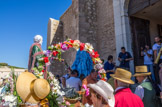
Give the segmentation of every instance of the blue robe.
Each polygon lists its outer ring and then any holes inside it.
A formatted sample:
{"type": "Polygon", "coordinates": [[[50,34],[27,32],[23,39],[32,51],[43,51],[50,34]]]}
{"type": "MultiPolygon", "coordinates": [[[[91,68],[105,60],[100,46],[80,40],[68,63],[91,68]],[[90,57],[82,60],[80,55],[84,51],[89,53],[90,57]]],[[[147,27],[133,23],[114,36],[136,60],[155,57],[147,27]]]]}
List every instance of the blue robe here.
{"type": "Polygon", "coordinates": [[[79,74],[79,78],[81,74],[85,74],[83,75],[88,76],[93,68],[93,62],[89,54],[90,53],[88,53],[85,51],[81,51],[79,50],[76,55],[76,58],[71,68],[72,68],[72,70],[76,69],[74,70],[78,70],[79,74]]]}

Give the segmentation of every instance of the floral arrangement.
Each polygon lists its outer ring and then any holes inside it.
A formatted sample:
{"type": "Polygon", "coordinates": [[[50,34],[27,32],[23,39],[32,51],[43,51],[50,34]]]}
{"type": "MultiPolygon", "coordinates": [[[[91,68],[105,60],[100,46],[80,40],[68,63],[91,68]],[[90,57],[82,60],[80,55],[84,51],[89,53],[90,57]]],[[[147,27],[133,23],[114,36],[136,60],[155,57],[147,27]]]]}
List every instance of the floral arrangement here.
{"type": "Polygon", "coordinates": [[[103,65],[100,63],[97,64],[93,67],[97,70],[98,70],[99,77],[102,78],[100,79],[106,81],[107,80],[106,76],[106,72],[103,68],[103,65]]]}
{"type": "Polygon", "coordinates": [[[20,95],[19,97],[16,91],[16,85],[17,75],[15,75],[14,70],[15,69],[11,69],[12,71],[9,75],[5,75],[3,78],[3,81],[0,87],[1,87],[0,90],[0,105],[3,106],[8,106],[10,107],[17,106],[17,105],[22,103],[22,101],[20,97],[20,95]]]}
{"type": "MultiPolygon", "coordinates": [[[[74,40],[68,39],[66,41],[56,44],[54,44],[48,47],[48,50],[44,51],[44,55],[40,60],[39,58],[39,63],[37,68],[34,68],[34,72],[37,77],[37,75],[40,76],[42,78],[46,78],[47,71],[47,67],[49,66],[51,61],[56,60],[63,61],[63,59],[61,57],[62,52],[64,52],[70,49],[71,48],[73,48],[77,50],[77,52],[80,48],[80,51],[84,51],[83,50],[89,53],[92,59],[94,65],[99,65],[97,64],[101,65],[102,62],[97,51],[94,51],[94,50],[93,46],[89,43],[83,43],[78,40],[74,40]]],[[[102,77],[102,78],[106,79],[106,76],[104,75],[100,77],[102,77]]],[[[102,74],[104,74],[107,72],[102,72],[102,74]]]]}
{"type": "MultiPolygon", "coordinates": [[[[54,76],[51,72],[48,72],[47,81],[49,82],[51,91],[50,90],[50,94],[47,96],[48,102],[49,100],[50,107],[59,107],[59,102],[58,104],[57,98],[62,97],[65,93],[59,89],[61,89],[60,85],[59,87],[59,82],[54,76]]],[[[60,105],[64,105],[65,103],[63,100],[60,105]]]]}
{"type": "MultiPolygon", "coordinates": [[[[33,69],[34,72],[33,72],[37,77],[38,78],[46,78],[49,83],[51,87],[51,89],[50,93],[47,97],[49,101],[50,106],[56,105],[54,106],[57,107],[58,107],[59,103],[58,105],[57,99],[59,96],[63,96],[64,94],[64,93],[60,91],[60,89],[59,82],[57,81],[52,73],[48,72],[47,71],[48,66],[52,63],[50,62],[55,60],[64,61],[61,57],[62,52],[64,52],[72,48],[76,49],[77,52],[80,48],[80,51],[84,51],[83,50],[90,54],[91,57],[94,65],[97,66],[97,65],[101,65],[102,61],[100,60],[98,52],[93,50],[95,49],[93,47],[90,43],[83,43],[78,40],[73,40],[69,39],[65,41],[57,44],[54,44],[48,47],[48,48],[44,53],[43,57],[39,59],[38,64],[38,66],[34,68],[33,69]]],[[[107,73],[103,71],[98,73],[103,76],[99,76],[103,79],[101,80],[106,80],[106,76],[104,74],[107,73]]],[[[62,104],[67,106],[68,103],[63,101],[62,104]]],[[[87,88],[85,86],[86,90],[86,91],[87,96],[89,92],[87,88]]],[[[100,69],[100,70],[102,69],[103,65],[100,69]]]]}

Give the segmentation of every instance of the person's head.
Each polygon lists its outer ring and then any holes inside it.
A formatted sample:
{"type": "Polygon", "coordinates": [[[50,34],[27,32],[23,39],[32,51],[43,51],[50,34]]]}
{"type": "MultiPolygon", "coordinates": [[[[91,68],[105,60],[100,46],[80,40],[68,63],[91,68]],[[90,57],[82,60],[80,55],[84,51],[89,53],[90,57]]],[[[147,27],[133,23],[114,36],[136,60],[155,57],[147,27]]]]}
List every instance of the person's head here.
{"type": "Polygon", "coordinates": [[[129,87],[129,84],[134,84],[134,81],[131,80],[132,75],[130,71],[120,68],[118,68],[115,70],[115,74],[110,74],[111,77],[114,78],[114,84],[115,88],[120,87],[129,87]]]}
{"type": "Polygon", "coordinates": [[[65,85],[66,83],[66,78],[64,77],[62,77],[62,84],[65,85]]]}
{"type": "Polygon", "coordinates": [[[77,70],[73,70],[71,73],[72,78],[73,77],[77,77],[78,75],[78,71],[77,70]]]}
{"type": "Polygon", "coordinates": [[[147,50],[150,49],[149,45],[145,45],[145,47],[147,50]]]}
{"type": "Polygon", "coordinates": [[[115,88],[120,87],[127,87],[128,89],[129,85],[130,84],[122,82],[116,79],[114,79],[114,84],[115,88]]]}
{"type": "Polygon", "coordinates": [[[102,63],[103,65],[104,63],[104,59],[101,59],[102,63]]]}
{"type": "Polygon", "coordinates": [[[80,80],[82,81],[85,77],[85,75],[83,74],[80,75],[80,80]]]}
{"type": "Polygon", "coordinates": [[[68,73],[70,76],[71,72],[71,71],[68,67],[67,71],[67,75],[68,73]]]}
{"type": "Polygon", "coordinates": [[[137,78],[138,83],[142,83],[142,81],[148,76],[136,76],[136,80],[137,78]]]}
{"type": "Polygon", "coordinates": [[[60,79],[60,76],[58,75],[56,75],[56,79],[60,79]]]}
{"type": "Polygon", "coordinates": [[[147,66],[136,66],[135,69],[136,67],[136,71],[134,75],[132,76],[136,77],[136,78],[138,81],[138,83],[142,83],[142,82],[146,77],[152,75],[150,74],[152,73],[147,71],[147,66]]]}
{"type": "Polygon", "coordinates": [[[160,38],[158,37],[159,36],[155,37],[155,42],[158,43],[160,42],[160,38]]]}
{"type": "Polygon", "coordinates": [[[94,105],[99,105],[96,107],[100,106],[104,104],[114,107],[115,101],[114,96],[113,94],[114,90],[110,84],[102,80],[100,80],[96,83],[92,84],[88,84],[88,86],[90,89],[91,99],[93,103],[94,107],[95,107],[97,106],[94,105]]]}
{"type": "Polygon", "coordinates": [[[124,53],[126,52],[125,47],[121,47],[121,52],[124,53]]]}
{"type": "Polygon", "coordinates": [[[39,43],[41,46],[43,42],[43,37],[40,35],[36,35],[34,38],[34,43],[39,43]]]}
{"type": "Polygon", "coordinates": [[[112,62],[113,60],[113,56],[111,55],[108,56],[108,61],[112,62]]]}
{"type": "Polygon", "coordinates": [[[108,105],[108,107],[110,106],[108,104],[103,97],[91,88],[90,89],[91,99],[93,104],[94,104],[94,107],[97,107],[95,105],[97,105],[97,103],[101,102],[101,104],[103,104],[108,105]]]}
{"type": "Polygon", "coordinates": [[[93,80],[97,80],[98,71],[94,69],[92,69],[90,75],[93,80]]]}

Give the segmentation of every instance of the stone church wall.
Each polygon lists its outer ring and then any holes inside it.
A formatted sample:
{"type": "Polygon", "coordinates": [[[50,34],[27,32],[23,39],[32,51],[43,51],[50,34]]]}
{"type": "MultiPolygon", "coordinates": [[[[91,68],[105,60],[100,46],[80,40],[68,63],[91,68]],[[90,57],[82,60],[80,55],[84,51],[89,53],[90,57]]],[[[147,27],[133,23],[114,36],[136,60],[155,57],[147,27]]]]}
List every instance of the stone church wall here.
{"type": "Polygon", "coordinates": [[[97,27],[98,25],[97,32],[97,39],[98,45],[97,43],[98,48],[97,46],[100,56],[100,58],[102,58],[106,60],[107,60],[108,55],[112,55],[114,56],[114,60],[115,60],[116,54],[116,43],[114,27],[114,19],[113,4],[113,0],[102,0],[102,3],[101,0],[97,0],[97,27]]]}
{"type": "MultiPolygon", "coordinates": [[[[79,39],[81,42],[86,43],[91,43],[96,51],[98,51],[100,55],[100,58],[104,58],[106,60],[108,55],[110,55],[110,54],[115,56],[116,52],[115,38],[114,29],[114,22],[113,7],[113,3],[112,5],[113,0],[72,0],[72,4],[62,16],[61,16],[59,25],[58,30],[55,34],[53,41],[53,43],[57,43],[58,41],[60,42],[66,40],[67,38],[68,37],[72,39],[79,39]]],[[[72,65],[74,60],[75,60],[76,52],[74,49],[71,49],[67,52],[63,53],[62,57],[65,59],[70,66],[72,65]]],[[[63,64],[62,64],[57,61],[54,61],[56,62],[52,64],[51,69],[54,73],[54,74],[58,74],[63,75],[65,72],[64,68],[65,68],[63,64]]]]}
{"type": "MultiPolygon", "coordinates": [[[[79,21],[78,8],[78,0],[74,0],[72,3],[72,4],[61,17],[60,20],[60,27],[56,30],[58,30],[58,33],[55,34],[53,41],[53,43],[56,43],[54,44],[65,41],[67,38],[76,39],[78,39],[79,35],[79,29],[78,25],[79,21]]],[[[50,71],[52,71],[55,75],[59,74],[60,75],[66,74],[65,69],[65,67],[63,63],[64,62],[54,61],[54,64],[53,62],[51,68],[50,66],[50,71]]],[[[71,49],[66,52],[62,53],[62,58],[65,59],[68,64],[69,65],[71,66],[72,65],[74,60],[75,60],[76,51],[73,49],[71,49]]]]}

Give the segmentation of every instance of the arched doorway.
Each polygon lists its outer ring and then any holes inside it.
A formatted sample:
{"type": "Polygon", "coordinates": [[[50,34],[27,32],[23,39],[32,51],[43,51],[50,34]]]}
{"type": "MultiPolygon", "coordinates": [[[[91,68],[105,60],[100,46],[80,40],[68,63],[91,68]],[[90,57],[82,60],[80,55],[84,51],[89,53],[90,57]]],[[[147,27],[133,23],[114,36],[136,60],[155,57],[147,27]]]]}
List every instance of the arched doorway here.
{"type": "Polygon", "coordinates": [[[162,15],[161,16],[162,10],[161,11],[162,1],[158,0],[139,0],[141,1],[130,0],[128,8],[128,13],[130,21],[131,29],[132,43],[132,47],[134,55],[134,62],[135,66],[138,65],[143,65],[143,56],[142,58],[140,54],[141,52],[141,47],[145,47],[145,45],[149,45],[151,48],[154,43],[154,37],[160,35],[161,35],[158,30],[159,28],[161,31],[162,19],[161,21],[162,15]]]}

